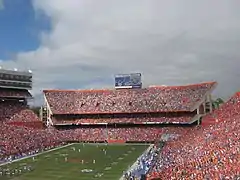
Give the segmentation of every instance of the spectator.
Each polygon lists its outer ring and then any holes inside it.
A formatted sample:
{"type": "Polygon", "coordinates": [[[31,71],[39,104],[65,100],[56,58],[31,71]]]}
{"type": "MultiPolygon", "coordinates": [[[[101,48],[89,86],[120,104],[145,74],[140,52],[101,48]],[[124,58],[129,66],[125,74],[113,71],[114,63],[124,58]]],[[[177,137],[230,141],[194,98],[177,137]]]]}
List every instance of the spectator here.
{"type": "Polygon", "coordinates": [[[191,129],[183,130],[182,128],[168,129],[164,129],[165,133],[174,133],[176,139],[168,141],[162,150],[162,152],[154,166],[149,174],[149,179],[157,177],[161,179],[233,179],[240,175],[240,134],[240,94],[238,93],[233,97],[218,110],[203,119],[203,122],[211,122],[214,118],[214,125],[213,123],[191,129]],[[180,136],[176,136],[177,133],[180,136]]]}

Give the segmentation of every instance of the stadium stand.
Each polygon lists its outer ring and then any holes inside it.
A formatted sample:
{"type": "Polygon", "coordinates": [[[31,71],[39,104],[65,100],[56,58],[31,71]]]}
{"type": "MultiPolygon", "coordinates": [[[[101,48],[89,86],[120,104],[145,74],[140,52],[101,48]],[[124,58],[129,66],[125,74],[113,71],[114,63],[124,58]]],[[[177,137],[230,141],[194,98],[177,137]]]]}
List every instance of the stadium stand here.
{"type": "Polygon", "coordinates": [[[32,110],[26,109],[22,109],[19,113],[15,114],[9,119],[8,118],[7,124],[11,125],[20,126],[35,128],[39,129],[43,129],[44,127],[42,122],[32,110]]]}
{"type": "Polygon", "coordinates": [[[28,109],[27,103],[25,98],[32,97],[28,91],[15,89],[16,90],[9,89],[9,93],[7,88],[0,88],[0,95],[1,99],[0,104],[0,157],[0,162],[4,162],[10,160],[20,157],[42,150],[51,146],[55,146],[61,144],[61,141],[57,137],[53,136],[55,138],[50,138],[48,137],[53,134],[47,129],[43,129],[43,125],[39,118],[32,111],[28,109]],[[11,94],[11,97],[8,95],[11,94]]]}
{"type": "Polygon", "coordinates": [[[189,129],[177,128],[166,129],[164,133],[172,134],[174,138],[166,142],[154,166],[149,173],[148,179],[200,179],[236,179],[240,177],[240,123],[240,93],[237,93],[226,103],[213,113],[203,118],[203,124],[205,125],[189,129]]]}
{"type": "Polygon", "coordinates": [[[74,118],[70,116],[56,116],[52,119],[54,124],[70,124],[68,123],[75,124],[93,124],[104,123],[109,124],[120,123],[125,124],[123,123],[141,124],[153,122],[156,123],[181,123],[188,122],[194,117],[194,113],[175,113],[175,117],[173,113],[169,114],[162,113],[157,116],[159,117],[152,117],[150,116],[154,114],[152,113],[148,115],[149,117],[145,114],[124,114],[118,115],[120,114],[102,115],[90,115],[92,116],[86,115],[81,115],[80,114],[81,118],[77,119],[75,114],[75,118],[74,118]]]}
{"type": "Polygon", "coordinates": [[[49,148],[58,146],[71,141],[110,142],[149,142],[157,140],[164,141],[163,147],[155,147],[139,159],[138,167],[132,171],[132,175],[139,177],[144,174],[149,180],[158,179],[167,180],[180,179],[237,179],[240,174],[240,126],[240,93],[236,94],[226,103],[212,113],[207,115],[201,119],[201,125],[193,127],[183,127],[180,123],[178,127],[169,127],[157,126],[158,123],[163,123],[176,122],[181,123],[188,122],[194,117],[200,113],[207,113],[200,108],[208,99],[211,92],[216,86],[215,82],[191,85],[170,87],[150,87],[145,89],[129,90],[86,90],[76,91],[48,90],[44,91],[47,110],[47,117],[53,122],[53,126],[46,128],[43,127],[39,118],[27,106],[27,98],[32,97],[28,90],[0,88],[0,140],[0,163],[8,161],[42,151],[49,148]],[[150,123],[145,125],[146,121],[150,123]]]}
{"type": "Polygon", "coordinates": [[[114,140],[116,140],[115,142],[130,142],[128,141],[135,142],[139,142],[137,141],[146,142],[150,142],[161,134],[161,129],[157,128],[138,128],[134,127],[130,128],[112,128],[86,127],[81,127],[73,128],[69,127],[66,129],[58,129],[64,141],[78,141],[99,142],[103,142],[110,141],[114,142],[114,140]]]}
{"type": "Polygon", "coordinates": [[[155,144],[154,146],[150,146],[150,148],[146,151],[137,159],[137,163],[130,171],[125,174],[125,179],[144,179],[143,177],[146,175],[154,164],[159,152],[158,148],[155,144]]]}
{"type": "Polygon", "coordinates": [[[44,150],[45,148],[54,147],[61,144],[62,142],[54,133],[48,129],[44,129],[42,123],[38,117],[28,108],[27,101],[33,97],[29,91],[32,87],[32,74],[29,72],[25,72],[6,70],[0,69],[0,135],[0,163],[24,156],[44,150]]]}
{"type": "Polygon", "coordinates": [[[25,98],[29,98],[33,96],[29,93],[29,91],[25,89],[20,89],[4,88],[0,88],[0,97],[2,97],[7,98],[5,97],[12,98],[10,97],[15,98],[13,97],[21,98],[19,97],[25,98]]]}
{"type": "Polygon", "coordinates": [[[116,113],[159,112],[191,111],[195,104],[202,99],[204,95],[214,87],[215,83],[216,82],[206,83],[183,86],[169,86],[151,87],[143,89],[114,90],[45,90],[44,93],[54,115],[55,114],[85,114],[92,113],[90,114],[111,113],[116,113]]]}
{"type": "Polygon", "coordinates": [[[47,118],[52,119],[53,123],[63,124],[68,121],[75,124],[88,123],[133,123],[156,122],[168,123],[179,122],[189,122],[198,112],[196,111],[203,111],[199,113],[205,113],[204,110],[199,108],[201,104],[206,100],[207,95],[209,96],[211,92],[216,86],[216,82],[205,83],[182,86],[167,86],[151,87],[143,89],[101,90],[44,90],[44,93],[47,106],[51,115],[47,118]]]}

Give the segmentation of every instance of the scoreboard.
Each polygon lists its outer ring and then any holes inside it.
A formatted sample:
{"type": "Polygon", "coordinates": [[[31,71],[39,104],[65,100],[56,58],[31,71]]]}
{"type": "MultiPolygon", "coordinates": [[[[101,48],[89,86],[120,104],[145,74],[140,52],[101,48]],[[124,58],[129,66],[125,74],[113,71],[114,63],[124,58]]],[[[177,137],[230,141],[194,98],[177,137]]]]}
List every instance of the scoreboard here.
{"type": "Polygon", "coordinates": [[[17,71],[7,70],[0,69],[0,88],[9,88],[20,89],[24,89],[31,90],[32,88],[32,73],[30,72],[17,71]]]}
{"type": "Polygon", "coordinates": [[[131,74],[119,74],[115,75],[115,88],[118,89],[135,88],[142,88],[142,86],[141,73],[133,73],[131,74]]]}

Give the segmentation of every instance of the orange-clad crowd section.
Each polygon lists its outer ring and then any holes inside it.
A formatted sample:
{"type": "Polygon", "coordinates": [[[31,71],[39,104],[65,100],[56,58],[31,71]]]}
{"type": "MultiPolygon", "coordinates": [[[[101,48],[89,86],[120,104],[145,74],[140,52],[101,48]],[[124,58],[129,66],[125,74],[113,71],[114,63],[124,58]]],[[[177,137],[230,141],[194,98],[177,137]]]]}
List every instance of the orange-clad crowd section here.
{"type": "MultiPolygon", "coordinates": [[[[157,156],[148,173],[148,179],[175,180],[179,180],[194,179],[198,180],[207,179],[211,180],[220,179],[237,179],[240,175],[240,93],[236,93],[230,100],[225,103],[218,109],[204,117],[201,125],[193,127],[148,127],[144,125],[140,127],[118,127],[78,126],[74,126],[74,128],[61,128],[57,127],[43,128],[39,126],[40,121],[36,114],[27,108],[26,103],[21,101],[10,99],[1,99],[0,104],[0,163],[41,151],[50,147],[55,147],[69,141],[103,141],[112,143],[116,142],[139,141],[160,141],[161,137],[168,137],[163,147],[157,156]]],[[[83,113],[101,113],[113,112],[117,113],[122,112],[127,113],[142,112],[147,110],[152,111],[165,111],[169,110],[169,114],[174,111],[185,111],[191,109],[214,85],[214,83],[202,83],[204,84],[176,87],[157,87],[141,90],[101,91],[45,91],[45,94],[52,111],[57,114],[65,113],[69,114],[74,112],[83,113]],[[107,106],[107,101],[111,104],[107,106]]],[[[12,96],[18,96],[20,92],[17,93],[12,96]]],[[[0,96],[4,97],[0,90],[0,96]]],[[[131,118],[126,121],[132,121],[131,118]]]]}
{"type": "Polygon", "coordinates": [[[236,93],[230,100],[213,113],[207,116],[202,121],[206,124],[203,126],[199,126],[190,129],[180,128],[174,128],[163,130],[168,134],[172,134],[173,139],[166,143],[154,166],[149,173],[148,179],[160,178],[162,180],[173,180],[194,179],[198,180],[209,179],[209,180],[216,179],[229,179],[233,180],[240,177],[240,93],[236,93]],[[207,123],[209,121],[212,123],[207,123]]]}
{"type": "Polygon", "coordinates": [[[48,103],[51,108],[53,114],[89,114],[112,113],[126,113],[149,112],[170,112],[187,111],[191,111],[195,104],[200,101],[216,84],[215,82],[204,83],[191,85],[181,86],[166,86],[152,87],[140,89],[132,89],[110,90],[44,90],[44,94],[48,103]]]}

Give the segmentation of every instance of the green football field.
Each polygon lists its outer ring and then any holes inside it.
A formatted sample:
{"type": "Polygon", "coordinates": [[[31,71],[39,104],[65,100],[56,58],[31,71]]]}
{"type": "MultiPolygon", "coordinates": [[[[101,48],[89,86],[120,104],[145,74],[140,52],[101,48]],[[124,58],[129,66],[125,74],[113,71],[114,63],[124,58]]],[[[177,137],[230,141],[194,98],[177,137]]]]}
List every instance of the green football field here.
{"type": "Polygon", "coordinates": [[[122,176],[123,172],[129,168],[143,152],[147,149],[148,145],[120,145],[98,144],[73,144],[73,145],[36,156],[34,158],[30,158],[19,161],[0,167],[0,168],[4,175],[0,175],[0,180],[90,180],[94,179],[105,180],[118,180],[122,176]],[[10,169],[10,173],[6,173],[5,169],[10,169]]]}

